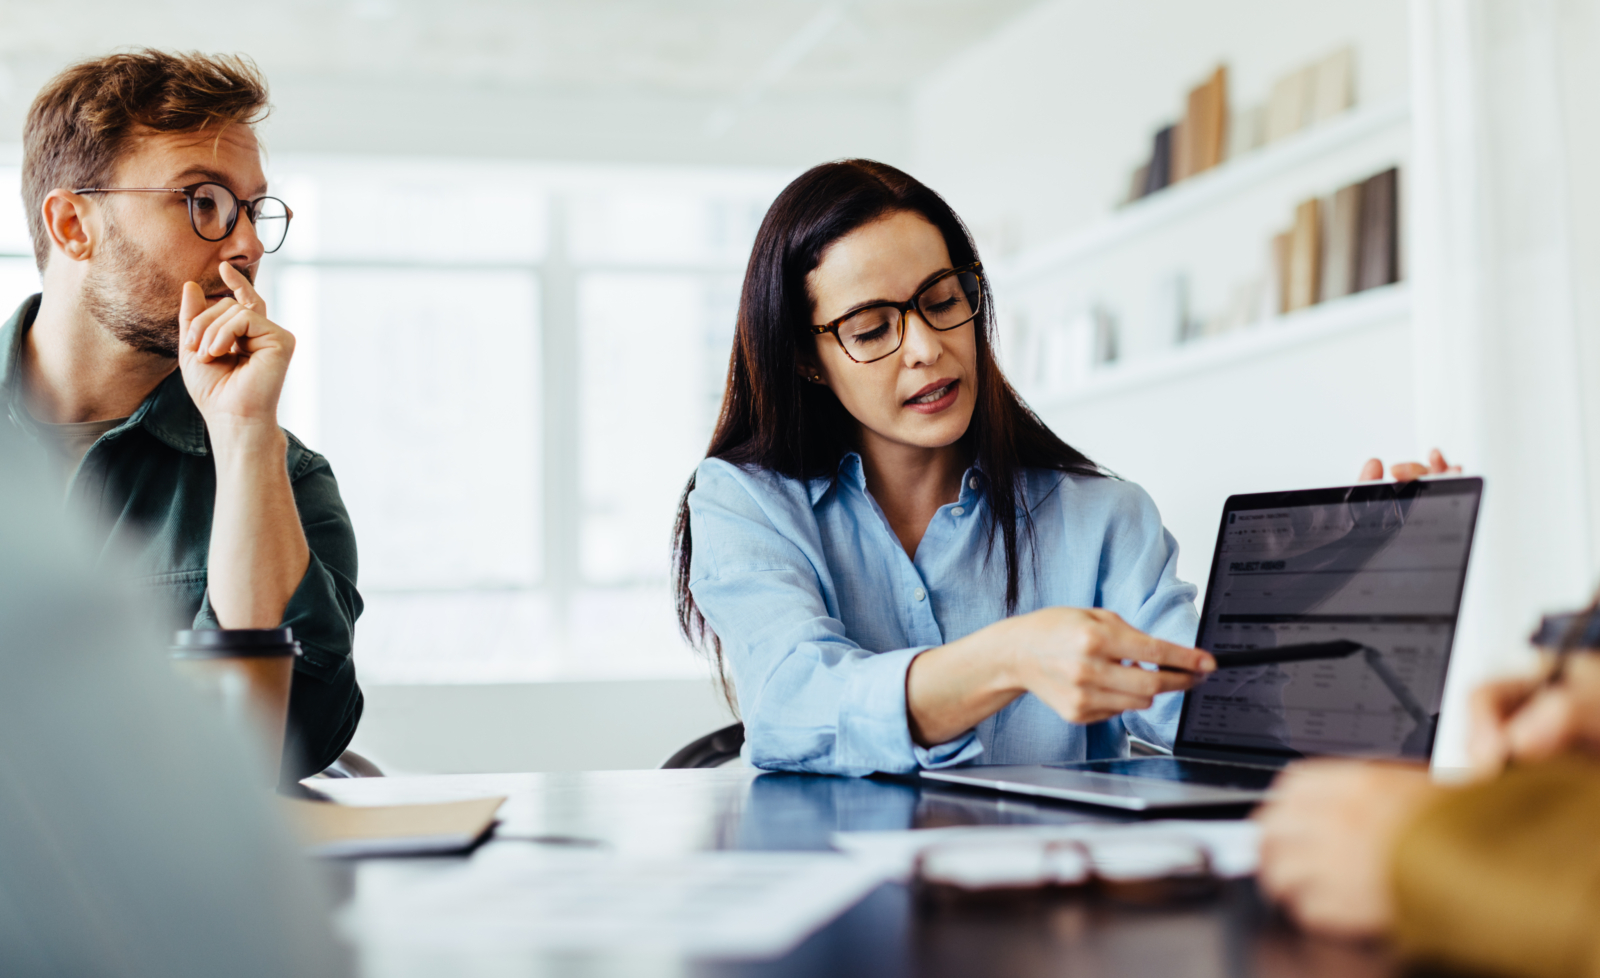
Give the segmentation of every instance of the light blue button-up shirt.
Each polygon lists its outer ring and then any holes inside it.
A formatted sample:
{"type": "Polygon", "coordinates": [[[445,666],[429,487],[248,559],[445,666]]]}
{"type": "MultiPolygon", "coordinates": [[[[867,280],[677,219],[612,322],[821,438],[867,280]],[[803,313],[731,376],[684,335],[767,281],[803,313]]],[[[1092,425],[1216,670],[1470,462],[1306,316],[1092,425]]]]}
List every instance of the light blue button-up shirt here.
{"type": "MultiPolygon", "coordinates": [[[[1151,708],[1088,726],[1069,723],[1029,693],[951,742],[924,749],[911,740],[906,713],[905,675],[914,656],[1004,619],[1004,552],[997,538],[989,555],[987,481],[975,467],[963,476],[960,499],[939,509],[910,559],[866,487],[860,457],[852,453],[843,458],[837,479],[799,480],[710,458],[701,463],[689,501],[693,547],[689,584],[696,603],[723,645],[745,724],[747,759],[759,768],[861,776],[972,763],[1052,763],[1122,755],[1129,735],[1170,745],[1181,706],[1180,693],[1160,696],[1151,708]]],[[[1019,614],[1052,606],[1108,608],[1142,631],[1174,642],[1191,643],[1197,631],[1196,588],[1176,578],[1177,546],[1148,495],[1132,482],[1030,469],[1022,479],[1024,501],[1033,518],[1035,547],[1020,546],[1019,614]]]]}

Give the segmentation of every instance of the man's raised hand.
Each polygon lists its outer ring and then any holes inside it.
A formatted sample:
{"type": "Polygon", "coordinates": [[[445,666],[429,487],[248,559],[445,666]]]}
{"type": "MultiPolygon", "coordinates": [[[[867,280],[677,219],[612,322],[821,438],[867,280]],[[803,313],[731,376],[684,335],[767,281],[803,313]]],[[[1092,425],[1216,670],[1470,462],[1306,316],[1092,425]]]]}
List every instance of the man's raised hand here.
{"type": "Polygon", "coordinates": [[[206,297],[201,287],[192,281],[184,283],[179,318],[179,366],[190,394],[216,438],[220,428],[231,425],[268,426],[275,432],[278,400],[294,347],[294,336],[267,318],[265,303],[244,274],[229,262],[219,265],[223,283],[234,293],[206,309],[206,297]]]}

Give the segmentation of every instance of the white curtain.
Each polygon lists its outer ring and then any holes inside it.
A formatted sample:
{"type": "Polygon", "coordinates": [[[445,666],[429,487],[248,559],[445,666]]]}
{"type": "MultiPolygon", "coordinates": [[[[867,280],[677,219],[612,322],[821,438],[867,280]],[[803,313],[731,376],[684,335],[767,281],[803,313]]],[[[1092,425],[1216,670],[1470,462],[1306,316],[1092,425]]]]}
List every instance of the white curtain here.
{"type": "Polygon", "coordinates": [[[1416,415],[1420,443],[1438,445],[1488,482],[1435,763],[1445,767],[1463,763],[1464,696],[1486,677],[1530,666],[1527,637],[1541,613],[1578,606],[1594,588],[1600,542],[1600,288],[1600,21],[1600,4],[1593,0],[1412,0],[1413,153],[1405,199],[1410,238],[1416,415]]]}

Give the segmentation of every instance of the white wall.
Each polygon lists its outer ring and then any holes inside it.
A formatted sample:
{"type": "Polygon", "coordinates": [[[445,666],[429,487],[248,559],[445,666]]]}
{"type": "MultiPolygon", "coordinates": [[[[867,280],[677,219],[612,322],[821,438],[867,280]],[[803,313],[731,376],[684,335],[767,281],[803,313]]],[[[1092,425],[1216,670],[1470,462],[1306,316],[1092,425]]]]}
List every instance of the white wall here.
{"type": "Polygon", "coordinates": [[[1357,104],[1377,102],[1404,93],[1407,83],[1407,23],[1405,7],[1390,0],[1120,0],[1048,0],[1015,19],[983,43],[967,51],[920,85],[912,101],[912,172],[947,197],[978,234],[989,257],[1039,242],[1105,213],[1124,195],[1132,171],[1147,157],[1154,130],[1180,117],[1186,92],[1222,60],[1229,66],[1230,101],[1237,105],[1264,101],[1275,78],[1345,44],[1355,44],[1357,104]]]}
{"type": "Polygon", "coordinates": [[[475,685],[365,686],[365,714],[351,747],[376,762],[387,773],[474,773],[632,769],[652,768],[693,739],[734,722],[718,690],[709,679],[475,685]]]}
{"type": "MultiPolygon", "coordinates": [[[[1232,494],[1352,483],[1363,461],[1372,455],[1393,458],[1407,454],[1414,440],[1415,412],[1407,391],[1412,373],[1410,336],[1403,306],[1396,315],[1348,326],[1338,323],[1282,326],[1283,345],[1240,358],[1219,356],[1215,365],[1171,374],[1152,369],[1143,378],[1107,394],[1050,405],[1040,413],[1053,430],[1099,463],[1145,488],[1152,496],[1180,547],[1179,576],[1204,588],[1224,502],[1232,494]],[[1390,355],[1373,357],[1374,349],[1387,350],[1390,355]]],[[[1254,344],[1258,338],[1246,334],[1235,339],[1254,344]]]]}

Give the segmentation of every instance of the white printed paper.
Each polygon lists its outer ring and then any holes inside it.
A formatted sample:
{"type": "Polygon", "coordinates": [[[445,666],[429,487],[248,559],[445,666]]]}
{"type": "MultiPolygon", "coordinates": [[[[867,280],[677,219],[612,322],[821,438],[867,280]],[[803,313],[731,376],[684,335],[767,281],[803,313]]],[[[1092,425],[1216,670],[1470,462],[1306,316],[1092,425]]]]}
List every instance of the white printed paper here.
{"type": "Polygon", "coordinates": [[[467,862],[440,867],[396,862],[371,862],[359,867],[356,896],[341,920],[344,931],[356,944],[391,949],[396,947],[594,951],[648,948],[705,958],[768,958],[782,955],[865,896],[889,877],[880,864],[833,853],[705,852],[660,859],[621,856],[607,852],[552,852],[531,847],[489,846],[467,862]]]}

